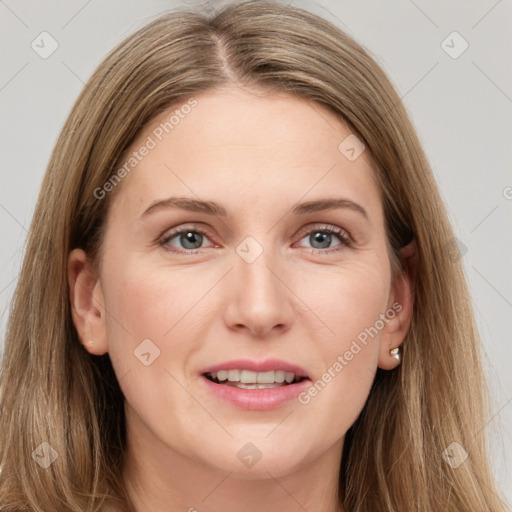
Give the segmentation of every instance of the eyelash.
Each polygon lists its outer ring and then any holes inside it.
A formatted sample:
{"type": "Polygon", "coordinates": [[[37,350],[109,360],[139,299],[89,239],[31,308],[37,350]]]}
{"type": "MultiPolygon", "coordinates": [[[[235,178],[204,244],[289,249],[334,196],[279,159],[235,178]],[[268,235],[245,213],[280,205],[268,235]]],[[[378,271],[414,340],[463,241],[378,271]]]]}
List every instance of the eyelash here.
{"type": "MultiPolygon", "coordinates": [[[[337,252],[347,247],[352,247],[352,242],[346,231],[337,227],[324,224],[321,227],[315,226],[307,231],[300,233],[300,241],[307,235],[316,232],[334,234],[337,236],[341,243],[333,248],[323,249],[318,249],[310,247],[303,248],[309,253],[321,253],[323,254],[337,252]]],[[[206,229],[193,225],[190,227],[184,227],[177,229],[175,229],[165,235],[158,243],[165,248],[165,249],[178,254],[198,254],[203,248],[178,250],[174,248],[169,248],[169,242],[178,235],[189,232],[198,233],[209,237],[209,233],[206,229]]]]}

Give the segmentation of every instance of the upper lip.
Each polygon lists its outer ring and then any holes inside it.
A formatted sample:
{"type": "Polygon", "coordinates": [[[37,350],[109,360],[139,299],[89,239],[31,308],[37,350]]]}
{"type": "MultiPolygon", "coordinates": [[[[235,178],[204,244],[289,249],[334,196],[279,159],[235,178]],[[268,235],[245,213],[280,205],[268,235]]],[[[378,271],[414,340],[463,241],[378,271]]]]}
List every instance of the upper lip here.
{"type": "Polygon", "coordinates": [[[242,370],[248,370],[256,372],[265,372],[273,370],[282,371],[293,373],[298,377],[309,378],[307,372],[299,366],[279,359],[268,359],[261,361],[246,359],[240,359],[223,362],[205,368],[200,372],[203,374],[225,370],[233,370],[237,369],[242,370]]]}

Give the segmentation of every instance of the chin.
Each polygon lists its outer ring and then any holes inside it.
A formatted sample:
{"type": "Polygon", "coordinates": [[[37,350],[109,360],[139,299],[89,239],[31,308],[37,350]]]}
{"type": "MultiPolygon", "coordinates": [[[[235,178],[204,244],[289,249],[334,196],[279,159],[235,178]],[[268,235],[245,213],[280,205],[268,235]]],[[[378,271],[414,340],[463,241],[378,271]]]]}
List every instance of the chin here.
{"type": "Polygon", "coordinates": [[[224,449],[221,454],[212,453],[207,463],[225,472],[230,472],[232,477],[246,480],[255,479],[267,479],[271,476],[276,477],[283,476],[294,472],[307,458],[307,454],[300,451],[299,446],[276,439],[277,443],[258,441],[237,441],[224,449]]]}

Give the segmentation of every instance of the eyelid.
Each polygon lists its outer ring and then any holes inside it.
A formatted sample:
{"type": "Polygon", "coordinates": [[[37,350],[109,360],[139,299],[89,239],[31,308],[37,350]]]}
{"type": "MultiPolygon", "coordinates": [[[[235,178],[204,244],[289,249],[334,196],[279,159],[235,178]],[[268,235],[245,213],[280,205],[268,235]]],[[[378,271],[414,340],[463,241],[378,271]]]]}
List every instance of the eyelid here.
{"type": "MultiPolygon", "coordinates": [[[[315,231],[321,232],[324,231],[336,235],[340,240],[340,245],[324,249],[319,249],[312,247],[305,247],[309,252],[324,253],[336,252],[340,250],[339,247],[352,247],[354,242],[348,231],[338,226],[324,223],[312,223],[300,229],[292,238],[298,238],[298,242],[307,235],[315,231]]],[[[191,231],[200,233],[206,236],[211,242],[216,243],[213,236],[211,234],[211,230],[199,223],[192,222],[179,225],[165,232],[158,239],[158,243],[163,246],[167,245],[171,239],[184,232],[191,231]]],[[[196,254],[200,251],[209,247],[194,249],[166,249],[179,254],[196,254]]]]}
{"type": "MultiPolygon", "coordinates": [[[[212,237],[213,238],[209,229],[203,226],[199,223],[194,223],[192,222],[178,225],[165,232],[158,238],[158,242],[162,245],[166,245],[171,239],[184,232],[189,231],[197,232],[207,236],[213,243],[212,237]]],[[[206,248],[201,248],[197,249],[184,249],[180,250],[176,249],[175,252],[182,253],[193,253],[194,251],[198,251],[206,248]]]]}
{"type": "Polygon", "coordinates": [[[325,232],[333,234],[339,238],[340,244],[333,247],[323,249],[319,249],[312,247],[303,247],[303,250],[309,253],[318,254],[327,254],[336,253],[348,248],[352,248],[355,243],[348,231],[338,226],[324,223],[313,223],[301,229],[294,237],[299,239],[299,241],[307,235],[313,232],[325,232]]]}
{"type": "Polygon", "coordinates": [[[314,223],[308,225],[303,228],[297,233],[296,237],[302,237],[314,231],[325,231],[335,234],[346,241],[352,243],[353,241],[348,231],[340,227],[331,224],[323,223],[314,223]]]}

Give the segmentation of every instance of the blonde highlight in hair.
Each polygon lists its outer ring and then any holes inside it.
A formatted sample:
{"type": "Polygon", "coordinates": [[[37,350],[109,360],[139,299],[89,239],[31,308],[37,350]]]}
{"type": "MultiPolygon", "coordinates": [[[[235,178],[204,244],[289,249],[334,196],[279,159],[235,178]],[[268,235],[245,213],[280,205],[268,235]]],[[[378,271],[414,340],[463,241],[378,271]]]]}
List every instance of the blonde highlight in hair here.
{"type": "Polygon", "coordinates": [[[504,511],[487,459],[483,426],[487,412],[480,343],[462,264],[450,257],[447,247],[454,235],[430,167],[407,113],[388,78],[365,49],[332,24],[301,9],[263,1],[230,4],[211,18],[192,11],[169,12],[157,18],[120,43],[104,60],[83,88],[60,134],[45,175],[28,236],[24,260],[13,300],[7,331],[0,384],[0,504],[2,511],[101,511],[108,503],[125,511],[133,511],[121,476],[126,442],[123,397],[108,356],[91,356],[83,349],[72,321],[67,274],[67,258],[72,248],[83,248],[97,265],[101,264],[101,244],[111,200],[122,184],[100,201],[93,192],[111,177],[135,137],[154,117],[186,98],[230,84],[258,89],[266,93],[289,93],[330,108],[364,142],[376,164],[375,175],[381,193],[393,277],[402,269],[398,250],[414,239],[417,245],[413,321],[403,345],[403,362],[397,371],[378,371],[365,407],[346,436],[340,470],[339,493],[342,510],[353,512],[460,512],[468,510],[504,511]],[[443,461],[441,453],[455,440],[470,454],[468,460],[455,470],[443,461]],[[59,454],[55,462],[44,470],[32,460],[32,451],[45,441],[59,454]]]}

